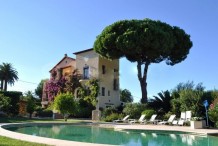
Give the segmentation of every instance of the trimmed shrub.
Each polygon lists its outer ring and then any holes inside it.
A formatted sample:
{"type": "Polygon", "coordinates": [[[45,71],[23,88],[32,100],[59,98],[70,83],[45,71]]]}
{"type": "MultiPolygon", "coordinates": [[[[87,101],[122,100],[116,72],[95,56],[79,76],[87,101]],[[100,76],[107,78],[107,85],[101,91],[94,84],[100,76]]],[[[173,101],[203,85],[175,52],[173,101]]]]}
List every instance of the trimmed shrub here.
{"type": "Polygon", "coordinates": [[[145,114],[145,119],[150,119],[153,114],[155,114],[155,111],[152,109],[146,109],[148,110],[144,110],[141,114],[145,114]]]}
{"type": "Polygon", "coordinates": [[[174,113],[171,112],[166,113],[163,117],[163,121],[165,119],[166,120],[170,119],[168,118],[174,113]]]}
{"type": "Polygon", "coordinates": [[[76,105],[75,111],[72,115],[73,117],[80,118],[90,118],[92,115],[92,110],[96,109],[95,108],[93,105],[82,99],[78,100],[80,101],[75,101],[75,107],[76,105]]]}
{"type": "Polygon", "coordinates": [[[126,104],[123,110],[123,113],[126,115],[130,115],[131,119],[132,118],[138,119],[141,115],[142,111],[143,111],[145,110],[147,105],[146,104],[136,103],[130,103],[126,104]]]}
{"type": "Polygon", "coordinates": [[[20,97],[22,96],[22,92],[12,91],[0,91],[0,94],[4,94],[2,95],[9,97],[11,100],[10,105],[11,105],[8,110],[9,114],[15,116],[17,116],[19,113],[19,105],[20,97]]]}
{"type": "Polygon", "coordinates": [[[109,115],[102,119],[107,122],[112,122],[113,120],[122,119],[123,115],[121,114],[115,113],[113,113],[109,115]]]}
{"type": "Polygon", "coordinates": [[[54,100],[54,109],[56,110],[63,115],[64,115],[64,118],[66,122],[69,115],[74,113],[76,109],[75,102],[72,94],[70,93],[61,93],[57,95],[54,100]]]}
{"type": "Polygon", "coordinates": [[[9,97],[5,96],[2,94],[0,94],[0,112],[2,112],[2,115],[8,113],[8,109],[9,109],[11,105],[10,106],[11,99],[9,97]]]}
{"type": "Polygon", "coordinates": [[[112,114],[113,113],[118,113],[116,109],[114,108],[108,108],[104,109],[102,113],[102,117],[104,118],[112,114]]]}
{"type": "Polygon", "coordinates": [[[42,110],[37,111],[37,115],[35,116],[42,117],[52,117],[53,115],[53,114],[52,110],[46,109],[42,110]]]}
{"type": "Polygon", "coordinates": [[[76,109],[73,115],[73,117],[80,118],[90,118],[92,114],[92,110],[93,110],[95,109],[90,109],[90,107],[80,107],[76,109]]]}

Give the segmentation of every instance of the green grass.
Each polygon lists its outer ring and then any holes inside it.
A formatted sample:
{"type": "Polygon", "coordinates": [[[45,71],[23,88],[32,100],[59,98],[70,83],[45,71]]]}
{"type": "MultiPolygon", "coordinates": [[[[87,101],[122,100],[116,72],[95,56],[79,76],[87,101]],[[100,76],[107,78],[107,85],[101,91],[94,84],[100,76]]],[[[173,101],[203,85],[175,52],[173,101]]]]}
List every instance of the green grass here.
{"type": "Polygon", "coordinates": [[[49,146],[45,144],[41,144],[29,142],[18,140],[9,138],[2,136],[0,136],[0,146],[49,146]]]}

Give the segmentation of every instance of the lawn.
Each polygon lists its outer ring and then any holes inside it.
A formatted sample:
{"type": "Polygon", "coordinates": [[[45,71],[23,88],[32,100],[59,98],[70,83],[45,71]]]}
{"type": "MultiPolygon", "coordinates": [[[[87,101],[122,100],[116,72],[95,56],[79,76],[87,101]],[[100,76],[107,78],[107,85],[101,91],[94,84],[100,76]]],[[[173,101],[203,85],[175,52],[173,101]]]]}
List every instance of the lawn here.
{"type": "Polygon", "coordinates": [[[9,138],[2,136],[0,136],[0,146],[49,146],[45,144],[41,144],[29,142],[18,140],[9,138]]]}

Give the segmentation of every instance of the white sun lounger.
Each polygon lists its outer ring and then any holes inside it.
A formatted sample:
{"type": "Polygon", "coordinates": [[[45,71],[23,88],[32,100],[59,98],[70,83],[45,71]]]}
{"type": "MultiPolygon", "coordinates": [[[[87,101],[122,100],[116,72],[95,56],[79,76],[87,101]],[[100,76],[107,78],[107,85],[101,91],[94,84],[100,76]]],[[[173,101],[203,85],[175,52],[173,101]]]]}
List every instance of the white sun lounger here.
{"type": "Polygon", "coordinates": [[[142,123],[144,121],[145,117],[145,115],[141,115],[141,116],[138,120],[134,119],[129,121],[130,124],[136,123],[137,122],[142,123]]]}
{"type": "Polygon", "coordinates": [[[129,115],[125,116],[123,119],[119,119],[112,121],[115,122],[128,122],[128,120],[127,120],[129,117],[129,115]]]}
{"type": "Polygon", "coordinates": [[[159,121],[154,119],[158,116],[155,114],[153,115],[152,115],[149,121],[144,121],[140,123],[148,124],[146,123],[152,123],[154,124],[159,121]]]}
{"type": "Polygon", "coordinates": [[[170,124],[168,123],[173,123],[174,120],[176,116],[175,114],[173,115],[171,115],[167,121],[162,121],[157,124],[168,124],[166,123],[170,124]]]}

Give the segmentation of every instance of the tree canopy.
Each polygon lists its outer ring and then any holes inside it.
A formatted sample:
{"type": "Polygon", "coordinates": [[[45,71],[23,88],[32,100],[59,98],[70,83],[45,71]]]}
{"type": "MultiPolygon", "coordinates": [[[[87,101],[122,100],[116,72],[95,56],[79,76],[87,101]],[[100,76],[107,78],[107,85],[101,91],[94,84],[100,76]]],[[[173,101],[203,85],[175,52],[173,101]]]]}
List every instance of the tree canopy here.
{"type": "Polygon", "coordinates": [[[42,79],[35,90],[35,94],[41,99],[42,99],[43,87],[44,83],[49,80],[47,79],[43,79],[43,81],[42,79]]]}
{"type": "Polygon", "coordinates": [[[120,89],[120,100],[123,102],[133,102],[133,97],[131,93],[128,89],[122,89],[124,90],[120,89]]]}
{"type": "Polygon", "coordinates": [[[143,103],[147,102],[147,76],[148,66],[153,63],[159,63],[165,61],[167,65],[174,65],[181,62],[186,58],[189,53],[190,48],[192,47],[192,43],[188,34],[186,34],[184,30],[176,26],[171,26],[168,24],[160,21],[156,21],[149,19],[145,19],[141,20],[124,20],[116,22],[108,26],[103,30],[101,34],[97,36],[96,40],[94,43],[94,50],[102,56],[111,59],[117,59],[122,57],[126,57],[129,61],[133,62],[137,62],[138,78],[140,82],[142,93],[142,101],[143,103]],[[142,65],[144,65],[144,71],[142,74],[142,65]]]}
{"type": "Polygon", "coordinates": [[[58,94],[55,98],[54,103],[54,109],[58,111],[62,114],[64,115],[65,120],[67,120],[67,117],[68,115],[73,113],[75,109],[75,103],[73,97],[74,96],[70,93],[60,93],[62,94],[58,94]]]}
{"type": "Polygon", "coordinates": [[[7,91],[7,84],[13,85],[15,82],[15,81],[19,79],[18,76],[18,71],[17,73],[16,69],[14,69],[11,63],[2,63],[0,66],[0,78],[1,84],[0,89],[6,91],[7,91]]]}

